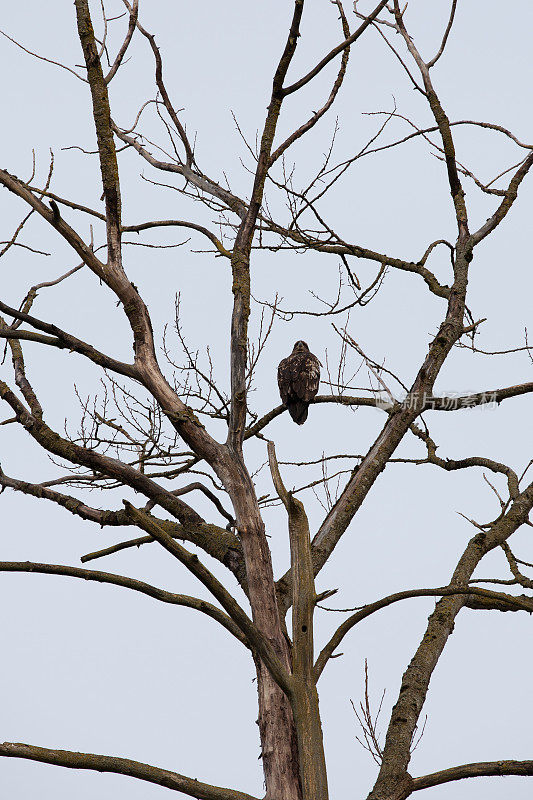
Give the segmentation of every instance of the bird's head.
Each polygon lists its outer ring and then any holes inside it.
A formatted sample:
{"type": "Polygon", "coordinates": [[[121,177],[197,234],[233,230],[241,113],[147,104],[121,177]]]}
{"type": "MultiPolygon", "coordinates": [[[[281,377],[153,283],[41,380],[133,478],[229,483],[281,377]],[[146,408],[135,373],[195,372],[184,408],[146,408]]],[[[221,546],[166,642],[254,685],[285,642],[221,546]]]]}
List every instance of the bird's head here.
{"type": "Polygon", "coordinates": [[[309,348],[306,342],[302,340],[300,340],[295,343],[293,350],[293,352],[309,352],[309,348]]]}

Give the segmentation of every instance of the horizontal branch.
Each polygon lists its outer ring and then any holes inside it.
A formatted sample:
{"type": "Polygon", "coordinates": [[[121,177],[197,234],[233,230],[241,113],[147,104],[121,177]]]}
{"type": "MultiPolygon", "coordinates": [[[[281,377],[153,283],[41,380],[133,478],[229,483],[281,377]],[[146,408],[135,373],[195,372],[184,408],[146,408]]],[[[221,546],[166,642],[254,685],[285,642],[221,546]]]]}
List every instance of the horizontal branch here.
{"type": "Polygon", "coordinates": [[[533,761],[500,760],[500,761],[469,763],[426,775],[412,780],[411,787],[413,791],[429,788],[449,782],[466,778],[493,776],[507,776],[511,775],[522,776],[533,776],[533,761]]]}
{"type": "Polygon", "coordinates": [[[51,749],[20,743],[3,742],[0,746],[0,756],[20,758],[75,769],[84,769],[125,775],[156,784],[201,800],[258,800],[251,795],[234,790],[210,785],[174,772],[132,760],[118,757],[51,749]]]}
{"type": "MultiPolygon", "coordinates": [[[[354,406],[377,407],[381,409],[383,408],[377,404],[375,399],[371,397],[359,397],[347,395],[319,395],[310,401],[312,404],[335,403],[341,405],[354,406]]],[[[248,439],[257,434],[271,422],[286,411],[286,407],[282,405],[277,406],[248,427],[245,433],[244,440],[248,439]]]]}
{"type": "MultiPolygon", "coordinates": [[[[449,411],[475,407],[480,405],[492,403],[500,403],[502,400],[533,392],[533,382],[493,390],[489,390],[469,395],[453,397],[442,397],[430,395],[422,398],[422,410],[449,411]]],[[[363,397],[341,394],[334,394],[330,395],[318,395],[309,402],[313,404],[335,403],[340,405],[369,407],[384,410],[391,409],[372,397],[363,397]]],[[[272,409],[247,428],[244,439],[250,438],[260,432],[271,422],[287,410],[282,404],[272,409]]],[[[411,394],[405,405],[415,401],[411,394]]]]}
{"type": "Polygon", "coordinates": [[[268,229],[288,240],[294,242],[296,246],[334,255],[346,255],[373,261],[392,268],[419,274],[423,279],[432,293],[441,298],[448,299],[450,294],[450,286],[442,285],[431,271],[420,262],[413,262],[386,255],[361,246],[341,241],[335,243],[325,242],[307,235],[300,230],[284,228],[271,220],[261,218],[268,229]]]}
{"type": "MultiPolygon", "coordinates": [[[[429,394],[422,397],[421,410],[450,411],[470,408],[491,403],[499,403],[505,399],[519,396],[533,392],[533,381],[532,382],[456,397],[440,397],[429,394]]],[[[334,403],[346,406],[360,406],[387,410],[386,406],[378,401],[373,397],[364,397],[341,394],[332,394],[330,395],[318,395],[309,402],[316,404],[334,403]]],[[[268,424],[287,410],[282,404],[272,409],[247,428],[244,439],[248,439],[262,431],[268,424]]],[[[415,402],[414,396],[410,394],[405,406],[415,402]]]]}
{"type": "Polygon", "coordinates": [[[320,653],[315,664],[315,676],[317,681],[328,661],[347,633],[357,624],[372,614],[392,604],[405,599],[421,597],[439,597],[461,595],[484,598],[488,601],[496,601],[507,606],[504,610],[523,610],[533,614],[533,599],[526,596],[517,597],[503,593],[471,587],[447,587],[406,590],[392,594],[373,603],[367,604],[340,625],[320,653]]]}
{"type": "Polygon", "coordinates": [[[494,403],[499,403],[506,399],[519,396],[533,392],[533,382],[526,382],[526,383],[505,387],[500,389],[488,390],[481,392],[468,395],[452,397],[429,397],[425,399],[424,408],[428,410],[449,411],[457,410],[474,407],[485,404],[494,403]]]}
{"type": "Polygon", "coordinates": [[[221,255],[231,259],[231,252],[227,250],[217,236],[204,226],[191,222],[182,220],[171,219],[167,220],[163,220],[149,221],[132,225],[123,225],[121,229],[124,232],[139,232],[150,229],[161,227],[181,227],[199,232],[208,238],[214,245],[221,255]]]}
{"type": "MultiPolygon", "coordinates": [[[[166,220],[151,220],[140,223],[125,225],[121,225],[121,232],[139,232],[161,227],[181,227],[197,231],[210,239],[220,253],[230,258],[231,253],[225,249],[220,240],[208,229],[202,225],[184,220],[170,219],[166,220]]],[[[60,204],[73,209],[93,216],[105,222],[105,214],[49,191],[37,188],[32,186],[27,187],[33,191],[37,191],[44,196],[49,198],[60,204]]]]}
{"type": "Polygon", "coordinates": [[[78,578],[123,587],[144,594],[162,602],[181,606],[193,609],[205,614],[219,623],[244,645],[248,646],[245,638],[230,617],[214,605],[201,599],[185,595],[173,593],[136,579],[112,573],[63,565],[45,564],[26,561],[28,562],[0,562],[0,572],[13,572],[55,575],[78,578]]]}
{"type": "MultiPolygon", "coordinates": [[[[163,520],[156,517],[157,524],[163,527],[171,537],[191,542],[224,565],[234,574],[246,594],[247,591],[246,575],[241,544],[236,534],[217,526],[199,520],[180,525],[168,520],[163,520]]],[[[85,520],[97,523],[101,526],[132,526],[131,518],[124,509],[113,510],[93,508],[72,495],[65,494],[42,484],[34,484],[7,476],[0,467],[0,487],[9,488],[31,496],[53,502],[75,515],[85,520]]],[[[81,558],[82,562],[98,558],[124,549],[153,541],[153,537],[142,537],[114,545],[81,558]]]]}

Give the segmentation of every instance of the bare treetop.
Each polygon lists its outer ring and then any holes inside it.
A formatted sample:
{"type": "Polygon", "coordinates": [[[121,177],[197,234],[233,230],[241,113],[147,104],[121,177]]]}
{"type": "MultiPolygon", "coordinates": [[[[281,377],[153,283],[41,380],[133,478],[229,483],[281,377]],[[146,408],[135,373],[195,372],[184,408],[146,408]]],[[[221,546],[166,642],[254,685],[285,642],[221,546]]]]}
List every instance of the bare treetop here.
{"type": "MultiPolygon", "coordinates": [[[[396,1],[328,3],[336,44],[329,49],[314,41],[312,65],[299,57],[311,4],[295,0],[273,62],[266,107],[251,141],[238,113],[232,111],[241,150],[229,163],[205,145],[217,131],[201,131],[200,143],[181,101],[180,80],[198,80],[194,64],[179,79],[165,68],[165,50],[148,24],[148,5],[124,0],[119,15],[112,4],[75,0],[73,24],[82,51],[83,65],[64,64],[32,49],[7,31],[2,35],[49,71],[61,67],[86,99],[92,122],[93,150],[73,144],[94,170],[102,193],[100,205],[87,200],[82,180],[73,198],[56,178],[57,156],[51,155],[44,180],[35,153],[30,177],[12,174],[8,156],[0,171],[0,181],[22,218],[3,236],[0,255],[8,272],[15,254],[44,259],[50,254],[28,231],[35,221],[71,254],[61,267],[62,254],[21,297],[4,290],[0,299],[0,337],[5,340],[0,397],[5,415],[0,422],[49,456],[48,471],[38,480],[12,473],[9,452],[2,450],[0,487],[47,502],[103,529],[124,528],[114,541],[79,554],[83,563],[156,543],[192,575],[212,600],[170,591],[130,576],[77,566],[26,561],[0,561],[0,571],[65,576],[122,587],[168,604],[189,608],[219,623],[254,661],[258,694],[258,720],[266,800],[328,800],[328,779],[317,684],[352,628],[375,613],[407,598],[436,597],[436,605],[406,670],[383,737],[378,732],[385,710],[372,708],[366,662],[363,701],[353,707],[362,730],[359,740],[379,767],[367,800],[404,800],[415,791],[469,777],[493,775],[533,775],[532,761],[488,761],[456,765],[413,778],[410,760],[425,728],[423,710],[432,676],[462,610],[533,611],[531,564],[510,539],[527,525],[533,504],[532,462],[506,464],[491,448],[459,457],[439,449],[436,419],[456,419],[468,408],[510,404],[532,392],[530,340],[492,349],[480,339],[488,315],[470,305],[469,281],[481,279],[477,247],[495,234],[513,211],[533,163],[533,144],[495,120],[454,119],[438,83],[461,8],[452,0],[439,25],[436,49],[414,36],[419,8],[396,1]],[[369,496],[380,491],[379,476],[394,463],[398,470],[430,465],[445,473],[478,469],[498,510],[481,522],[465,515],[473,530],[441,585],[405,588],[354,608],[315,651],[316,611],[337,590],[314,585],[369,496]],[[415,146],[434,157],[449,219],[435,239],[411,213],[413,253],[377,251],[360,222],[367,210],[357,169],[385,158],[409,159],[415,146]],[[352,69],[365,81],[359,56],[362,47],[393,55],[399,78],[411,87],[421,110],[419,119],[394,99],[389,109],[365,110],[364,124],[374,127],[364,142],[358,130],[348,151],[338,141],[343,113],[354,101],[348,89],[352,69]],[[431,307],[436,326],[413,341],[391,324],[391,348],[400,339],[416,368],[396,367],[387,352],[366,347],[364,308],[382,299],[392,277],[412,318],[431,307]],[[90,393],[72,384],[81,412],[61,429],[53,423],[57,409],[35,376],[35,360],[50,357],[58,349],[68,377],[69,364],[86,365],[90,393]],[[440,393],[435,387],[445,367],[468,351],[471,358],[494,359],[516,353],[523,359],[512,384],[495,376],[481,391],[440,393]],[[102,298],[89,336],[82,338],[61,317],[37,309],[39,298],[71,292],[72,302],[84,307],[74,283],[83,274],[102,298]],[[459,143],[463,133],[502,138],[512,154],[505,166],[491,162],[491,175],[477,175],[459,143]],[[134,114],[125,120],[120,100],[129,62],[149,56],[152,96],[142,99],[133,86],[134,114]],[[199,275],[185,277],[185,243],[228,277],[227,296],[206,299],[212,289],[199,275]],[[298,255],[304,271],[296,301],[283,299],[283,286],[270,285],[267,297],[268,263],[294,264],[298,255]],[[317,427],[302,429],[302,451],[284,439],[276,422],[286,411],[301,426],[311,405],[317,427]],[[276,580],[273,569],[270,537],[286,526],[291,557],[276,580]],[[474,577],[484,556],[501,551],[509,573],[491,579],[474,577]],[[143,180],[142,219],[130,219],[133,162],[143,180]],[[303,144],[324,133],[327,119],[333,132],[314,160],[301,157],[303,144]],[[162,325],[152,300],[157,291],[174,302],[173,319],[162,325]],[[171,284],[157,273],[158,257],[169,248],[177,262],[171,284]],[[341,185],[361,211],[347,214],[338,204],[341,185]],[[189,332],[188,314],[200,319],[206,338],[197,342],[189,332]],[[357,409],[373,417],[368,448],[357,409]],[[331,435],[333,414],[342,415],[342,445],[331,435]],[[100,336],[100,326],[108,323],[109,296],[113,301],[112,336],[100,336]],[[279,359],[278,382],[282,403],[269,408],[279,359]],[[213,307],[228,336],[222,343],[211,318],[213,307]],[[143,248],[141,281],[133,267],[135,248],[143,248]],[[128,331],[129,356],[120,355],[119,331],[128,331]],[[306,105],[312,95],[313,107],[296,126],[288,124],[306,105]],[[149,200],[156,193],[167,212],[159,219],[149,200]],[[270,506],[283,516],[270,532],[270,506]],[[183,286],[195,280],[195,304],[183,286]],[[519,595],[502,590],[502,584],[525,590],[519,595]],[[481,223],[478,209],[490,208],[481,223]],[[205,165],[217,161],[216,175],[205,165]]],[[[129,776],[204,800],[254,799],[252,795],[127,758],[3,742],[0,755],[129,776]]],[[[381,224],[384,233],[389,218],[388,197],[383,197],[381,224]]],[[[361,551],[361,561],[349,570],[372,569],[361,551]]],[[[270,47],[257,30],[257,48],[270,47]]],[[[182,19],[176,33],[189,35],[182,19]]]]}

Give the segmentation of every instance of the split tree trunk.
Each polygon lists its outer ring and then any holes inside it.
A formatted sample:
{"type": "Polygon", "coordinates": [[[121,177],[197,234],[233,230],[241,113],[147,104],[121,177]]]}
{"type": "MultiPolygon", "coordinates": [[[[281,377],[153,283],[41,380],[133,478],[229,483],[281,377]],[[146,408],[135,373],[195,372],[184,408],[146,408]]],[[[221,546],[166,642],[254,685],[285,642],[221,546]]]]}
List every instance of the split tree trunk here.
{"type": "MultiPolygon", "coordinates": [[[[240,455],[233,454],[227,485],[234,507],[238,531],[242,544],[247,576],[248,592],[254,624],[269,641],[288,673],[292,672],[290,648],[279,611],[270,552],[253,484],[240,455]]],[[[302,800],[297,740],[294,721],[290,703],[286,695],[273,679],[267,668],[260,660],[256,660],[259,709],[258,721],[261,743],[261,749],[266,790],[265,800],[302,800]]]]}

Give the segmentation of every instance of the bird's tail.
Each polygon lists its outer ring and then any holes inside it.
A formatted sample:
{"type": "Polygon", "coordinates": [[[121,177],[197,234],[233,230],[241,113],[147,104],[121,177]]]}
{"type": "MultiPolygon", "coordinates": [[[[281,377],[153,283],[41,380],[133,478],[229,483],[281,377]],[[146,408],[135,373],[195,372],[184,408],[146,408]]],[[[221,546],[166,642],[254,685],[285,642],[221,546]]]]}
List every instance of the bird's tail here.
{"type": "Polygon", "coordinates": [[[308,414],[308,408],[309,404],[307,402],[298,400],[294,401],[287,406],[289,413],[295,423],[302,425],[306,421],[308,414]]]}

